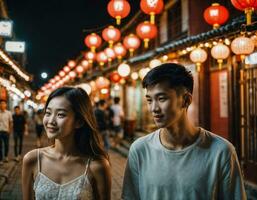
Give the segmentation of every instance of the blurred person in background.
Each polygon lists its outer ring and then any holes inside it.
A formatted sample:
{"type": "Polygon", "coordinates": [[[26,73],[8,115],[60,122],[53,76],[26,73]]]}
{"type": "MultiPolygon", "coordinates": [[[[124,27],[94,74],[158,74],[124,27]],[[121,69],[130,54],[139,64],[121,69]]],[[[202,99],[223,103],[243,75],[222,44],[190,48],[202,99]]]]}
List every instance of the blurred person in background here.
{"type": "Polygon", "coordinates": [[[95,109],[94,113],[96,118],[97,126],[98,128],[103,141],[105,150],[108,152],[109,148],[110,148],[109,135],[108,126],[107,113],[106,111],[107,105],[105,100],[101,99],[100,101],[99,99],[99,104],[97,108],[95,109]]]}
{"type": "Polygon", "coordinates": [[[123,129],[124,113],[123,109],[119,103],[120,102],[120,98],[118,97],[114,97],[114,103],[111,107],[111,110],[112,108],[114,114],[113,115],[113,124],[114,138],[114,142],[113,146],[114,148],[119,146],[120,142],[123,137],[123,129]]]}
{"type": "Polygon", "coordinates": [[[21,159],[21,156],[23,144],[23,137],[25,132],[26,126],[26,120],[25,116],[21,111],[19,106],[15,106],[14,108],[13,121],[13,130],[14,146],[15,160],[18,161],[21,159]]]}
{"type": "Polygon", "coordinates": [[[12,123],[13,121],[11,112],[8,110],[7,109],[7,105],[6,101],[1,99],[0,102],[0,165],[2,165],[4,160],[4,162],[8,162],[9,144],[9,137],[12,132],[12,123]],[[3,149],[4,151],[4,152],[2,151],[3,149]]]}
{"type": "Polygon", "coordinates": [[[42,147],[42,136],[44,132],[43,119],[44,113],[45,112],[41,109],[37,111],[35,117],[36,134],[37,139],[36,144],[38,148],[42,147]]]}

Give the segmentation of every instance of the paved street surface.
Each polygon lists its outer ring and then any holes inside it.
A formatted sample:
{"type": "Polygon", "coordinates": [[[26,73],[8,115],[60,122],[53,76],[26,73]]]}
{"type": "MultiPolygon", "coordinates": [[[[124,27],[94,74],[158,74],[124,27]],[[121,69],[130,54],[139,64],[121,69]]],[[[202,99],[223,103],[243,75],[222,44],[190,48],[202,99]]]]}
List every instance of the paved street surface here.
{"type": "MultiPolygon", "coordinates": [[[[8,180],[8,183],[4,186],[0,192],[0,200],[21,200],[22,198],[21,187],[21,162],[16,162],[13,160],[10,160],[8,164],[4,164],[6,165],[0,167],[0,174],[5,174],[8,169],[8,168],[12,167],[11,170],[12,170],[11,175],[8,180]]],[[[112,199],[115,200],[119,200],[121,195],[121,189],[126,159],[119,154],[115,152],[111,151],[110,154],[112,169],[112,199]]],[[[35,143],[36,139],[34,134],[25,137],[23,150],[24,154],[30,150],[36,148],[35,143]]],[[[14,158],[13,151],[13,139],[11,136],[10,141],[10,156],[9,154],[10,159],[14,158]]]]}

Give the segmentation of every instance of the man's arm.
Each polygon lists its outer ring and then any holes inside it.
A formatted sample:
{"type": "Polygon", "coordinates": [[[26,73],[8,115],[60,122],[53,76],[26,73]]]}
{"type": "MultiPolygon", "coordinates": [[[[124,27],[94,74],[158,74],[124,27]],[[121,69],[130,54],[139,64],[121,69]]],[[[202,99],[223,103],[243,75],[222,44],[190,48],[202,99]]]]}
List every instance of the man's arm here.
{"type": "Polygon", "coordinates": [[[232,150],[230,157],[226,162],[222,169],[221,173],[221,177],[219,181],[218,199],[231,200],[229,199],[240,200],[245,200],[247,199],[242,175],[240,167],[237,156],[235,150],[232,150]]]}
{"type": "Polygon", "coordinates": [[[125,172],[123,183],[122,194],[122,199],[127,200],[138,200],[140,199],[139,190],[139,175],[138,164],[138,160],[136,156],[133,151],[133,147],[131,147],[128,158],[126,167],[125,172]]]}

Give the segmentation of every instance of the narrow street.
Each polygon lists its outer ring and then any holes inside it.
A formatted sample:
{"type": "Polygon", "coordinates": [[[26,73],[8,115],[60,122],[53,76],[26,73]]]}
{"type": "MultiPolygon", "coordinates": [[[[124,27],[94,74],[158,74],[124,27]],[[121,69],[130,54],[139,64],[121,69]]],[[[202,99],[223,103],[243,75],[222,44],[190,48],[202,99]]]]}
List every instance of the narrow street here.
{"type": "MultiPolygon", "coordinates": [[[[21,168],[22,162],[17,162],[13,160],[14,155],[13,152],[13,139],[11,135],[10,142],[10,153],[9,155],[10,161],[0,168],[0,174],[5,174],[12,166],[12,170],[8,179],[8,181],[0,191],[0,200],[21,200],[22,198],[21,183],[21,168]]],[[[112,167],[112,200],[116,200],[120,199],[122,183],[126,159],[116,152],[110,151],[110,155],[112,167]]],[[[30,134],[30,135],[25,137],[24,142],[23,154],[24,154],[30,150],[36,148],[35,142],[36,138],[34,134],[30,134]]]]}

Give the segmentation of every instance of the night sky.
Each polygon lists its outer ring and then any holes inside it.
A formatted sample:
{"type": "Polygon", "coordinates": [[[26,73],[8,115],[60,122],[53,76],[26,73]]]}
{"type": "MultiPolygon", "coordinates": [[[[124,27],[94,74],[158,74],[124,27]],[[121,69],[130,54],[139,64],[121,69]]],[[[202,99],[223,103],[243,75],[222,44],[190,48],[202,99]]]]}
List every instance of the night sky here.
{"type": "MultiPolygon", "coordinates": [[[[46,81],[41,79],[40,74],[41,72],[45,71],[49,74],[49,78],[53,77],[65,65],[69,59],[75,58],[79,55],[81,51],[86,50],[83,40],[86,35],[93,30],[98,30],[102,27],[115,24],[115,20],[108,14],[107,9],[108,0],[46,0],[42,1],[36,0],[26,0],[22,1],[16,0],[6,0],[9,16],[13,20],[14,32],[17,40],[26,42],[27,63],[26,70],[30,73],[34,75],[33,88],[38,88],[46,81]]],[[[133,0],[133,6],[130,0],[131,12],[129,16],[123,21],[123,25],[132,18],[139,8],[139,0],[133,0]]]]}

